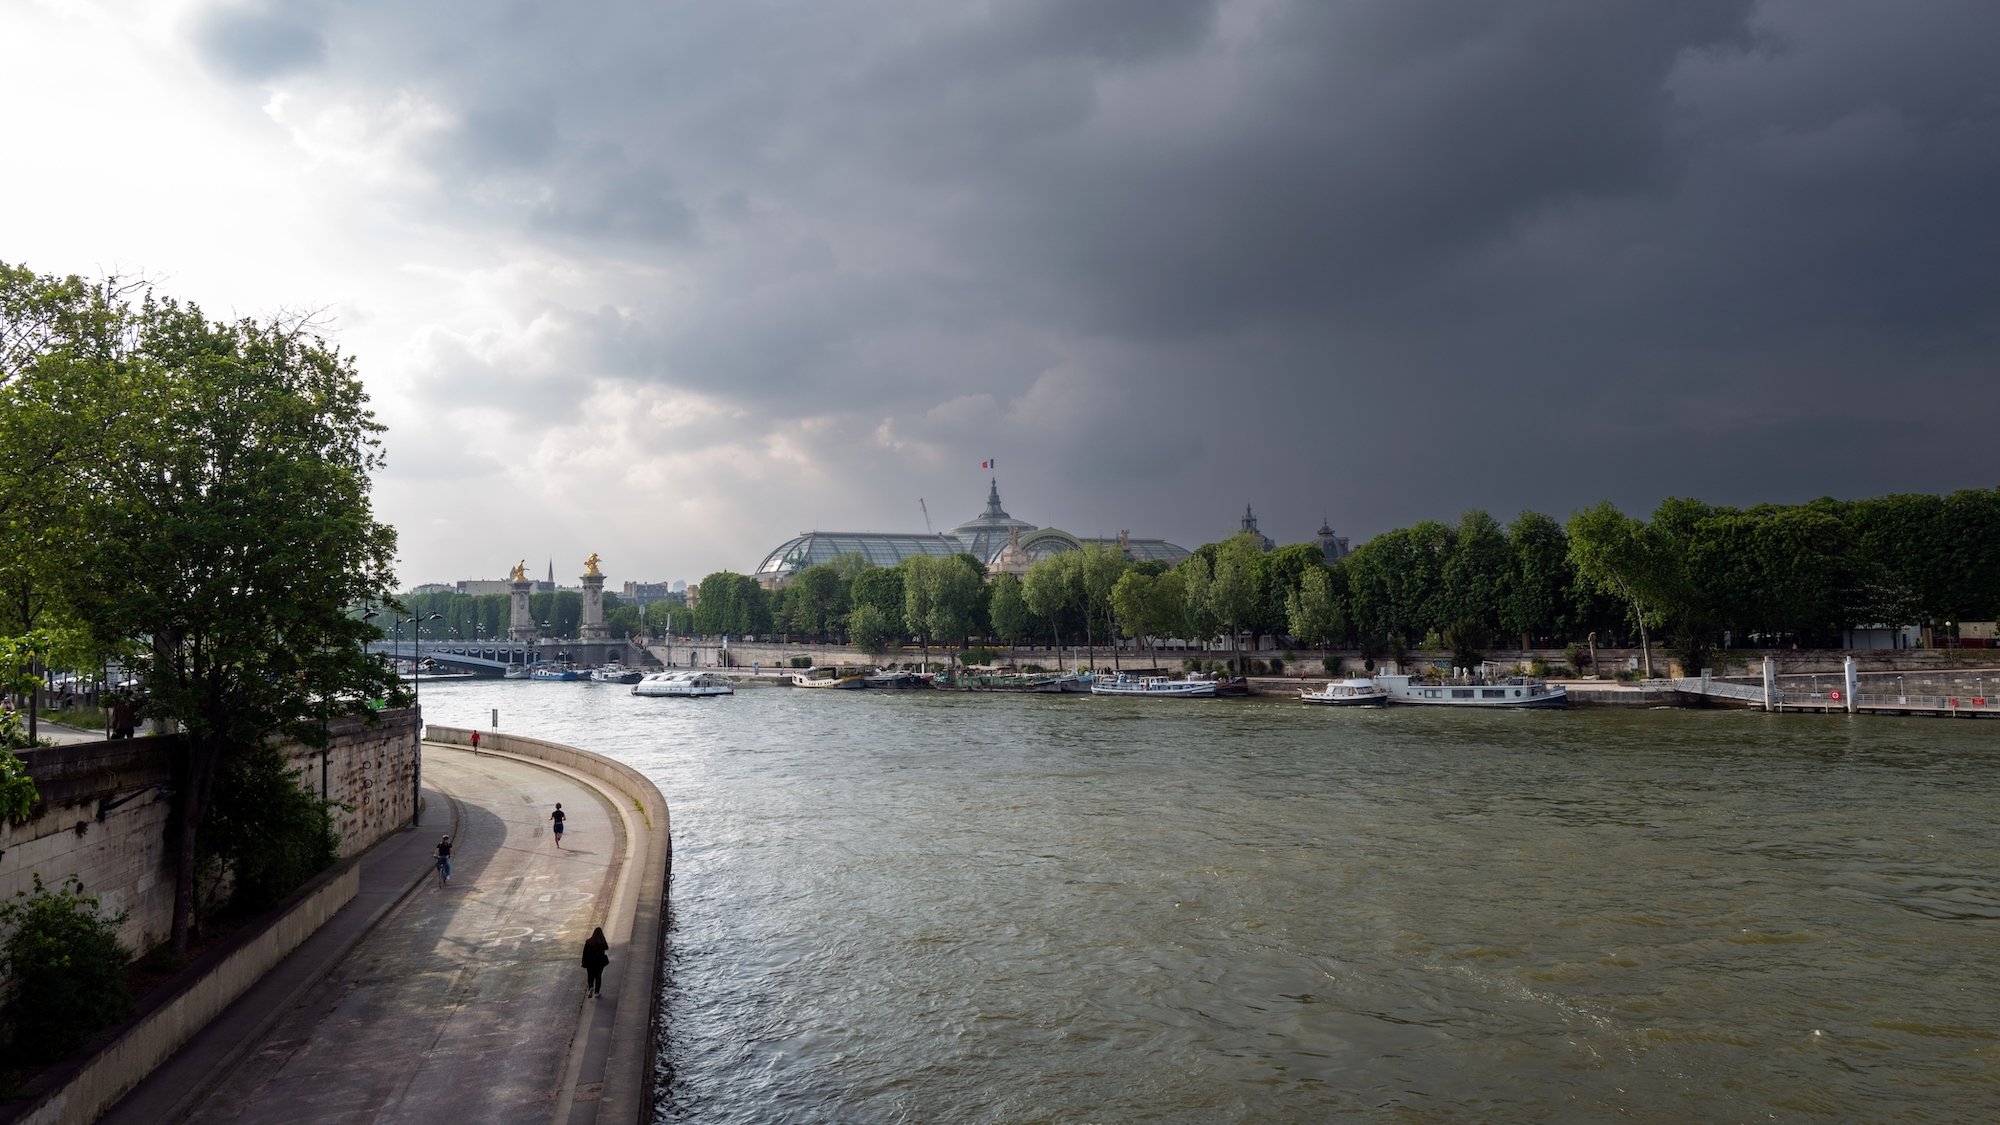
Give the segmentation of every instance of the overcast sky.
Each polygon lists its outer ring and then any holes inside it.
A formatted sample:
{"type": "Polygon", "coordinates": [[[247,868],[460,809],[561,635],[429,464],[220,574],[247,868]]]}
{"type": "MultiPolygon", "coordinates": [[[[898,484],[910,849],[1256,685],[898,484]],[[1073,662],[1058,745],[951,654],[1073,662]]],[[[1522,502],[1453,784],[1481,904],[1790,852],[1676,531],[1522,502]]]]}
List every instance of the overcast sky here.
{"type": "Polygon", "coordinates": [[[615,585],[749,568],[802,529],[906,531],[949,527],[983,508],[990,457],[1012,515],[1088,536],[1129,531],[1194,547],[1233,532],[1247,502],[1279,543],[1308,540],[1323,518],[1351,539],[1480,507],[1507,521],[1525,507],[1561,517],[1604,498],[1642,514],[1671,494],[1736,504],[2000,485],[2000,5],[1988,0],[986,0],[566,0],[9,0],[0,6],[0,259],[51,272],[142,274],[218,316],[315,309],[360,365],[389,438],[377,515],[398,527],[405,582],[500,576],[520,557],[571,582],[594,551],[615,585]]]}

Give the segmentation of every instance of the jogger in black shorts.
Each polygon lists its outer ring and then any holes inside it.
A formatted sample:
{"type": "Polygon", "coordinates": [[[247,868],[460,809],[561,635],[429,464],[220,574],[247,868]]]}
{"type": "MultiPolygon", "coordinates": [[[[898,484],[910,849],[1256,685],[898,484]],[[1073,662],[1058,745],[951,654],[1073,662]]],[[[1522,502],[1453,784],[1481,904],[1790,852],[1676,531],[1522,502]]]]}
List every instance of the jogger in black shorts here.
{"type": "Polygon", "coordinates": [[[559,849],[562,845],[562,840],[566,816],[563,811],[561,803],[557,802],[550,818],[556,843],[559,849]]]}

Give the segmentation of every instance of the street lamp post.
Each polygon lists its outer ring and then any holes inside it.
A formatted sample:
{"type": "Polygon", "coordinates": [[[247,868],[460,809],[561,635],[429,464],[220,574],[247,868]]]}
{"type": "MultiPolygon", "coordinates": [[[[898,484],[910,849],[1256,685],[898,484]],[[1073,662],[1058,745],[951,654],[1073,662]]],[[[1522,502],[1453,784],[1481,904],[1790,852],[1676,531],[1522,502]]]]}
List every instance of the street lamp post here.
{"type": "MultiPolygon", "coordinates": [[[[424,622],[441,619],[443,614],[434,612],[428,615],[416,615],[404,620],[413,625],[414,645],[414,657],[412,663],[413,689],[413,702],[416,720],[413,736],[413,810],[411,823],[413,827],[420,826],[421,782],[421,757],[423,718],[421,712],[422,631],[424,622]]],[[[400,639],[398,645],[400,654],[400,639]]]]}

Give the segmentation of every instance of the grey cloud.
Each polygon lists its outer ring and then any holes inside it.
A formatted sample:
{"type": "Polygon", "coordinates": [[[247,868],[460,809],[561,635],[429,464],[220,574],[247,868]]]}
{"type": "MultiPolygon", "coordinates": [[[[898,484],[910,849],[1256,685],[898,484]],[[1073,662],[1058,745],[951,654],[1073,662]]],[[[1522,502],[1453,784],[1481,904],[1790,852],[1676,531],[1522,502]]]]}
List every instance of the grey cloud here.
{"type": "Polygon", "coordinates": [[[2000,325],[2000,8],[1970,0],[1881,5],[1804,0],[1517,0],[1300,0],[975,4],[581,3],[474,18],[484,5],[371,2],[326,10],[321,80],[335,90],[417,89],[465,123],[453,142],[425,155],[441,185],[423,204],[431,222],[519,240],[575,262],[597,288],[564,323],[579,378],[699,388],[774,428],[832,416],[824,457],[880,418],[916,446],[1001,457],[1054,518],[1201,541],[1229,529],[1246,498],[1301,538],[1325,515],[1351,535],[1484,505],[1505,519],[1527,505],[1561,515],[1607,494],[1638,508],[1685,491],[1728,502],[1981,483],[1979,419],[2000,406],[1991,360],[2000,325]],[[1167,498],[1132,499],[1133,515],[1093,514],[1078,479],[1158,485],[1167,498]],[[980,395],[989,417],[937,408],[980,395]],[[1806,455],[1836,446],[1859,454],[1832,466],[1806,455]],[[1930,448],[1918,463],[1873,454],[1930,448]]]}
{"type": "Polygon", "coordinates": [[[211,8],[195,20],[194,37],[206,61],[235,79],[257,82],[315,66],[324,60],[324,43],[318,31],[294,10],[279,10],[259,3],[211,8]]]}

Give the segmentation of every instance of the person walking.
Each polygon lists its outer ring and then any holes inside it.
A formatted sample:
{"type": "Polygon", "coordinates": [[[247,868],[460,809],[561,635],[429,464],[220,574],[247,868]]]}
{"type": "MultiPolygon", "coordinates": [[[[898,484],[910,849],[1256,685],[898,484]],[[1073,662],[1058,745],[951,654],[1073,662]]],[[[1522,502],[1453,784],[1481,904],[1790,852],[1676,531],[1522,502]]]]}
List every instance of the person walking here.
{"type": "Polygon", "coordinates": [[[556,845],[561,848],[565,825],[566,815],[563,810],[561,803],[557,801],[554,811],[550,814],[556,845]]]}
{"type": "Polygon", "coordinates": [[[597,927],[583,945],[581,964],[586,971],[586,995],[593,997],[601,996],[603,970],[608,964],[608,942],[601,927],[597,927]]]}
{"type": "Polygon", "coordinates": [[[474,754],[478,753],[480,742],[480,732],[477,730],[472,730],[470,737],[470,742],[471,750],[474,754]]]}
{"type": "Polygon", "coordinates": [[[452,847],[450,835],[444,835],[436,847],[436,865],[440,874],[441,885],[448,884],[451,872],[451,861],[452,847]]]}

